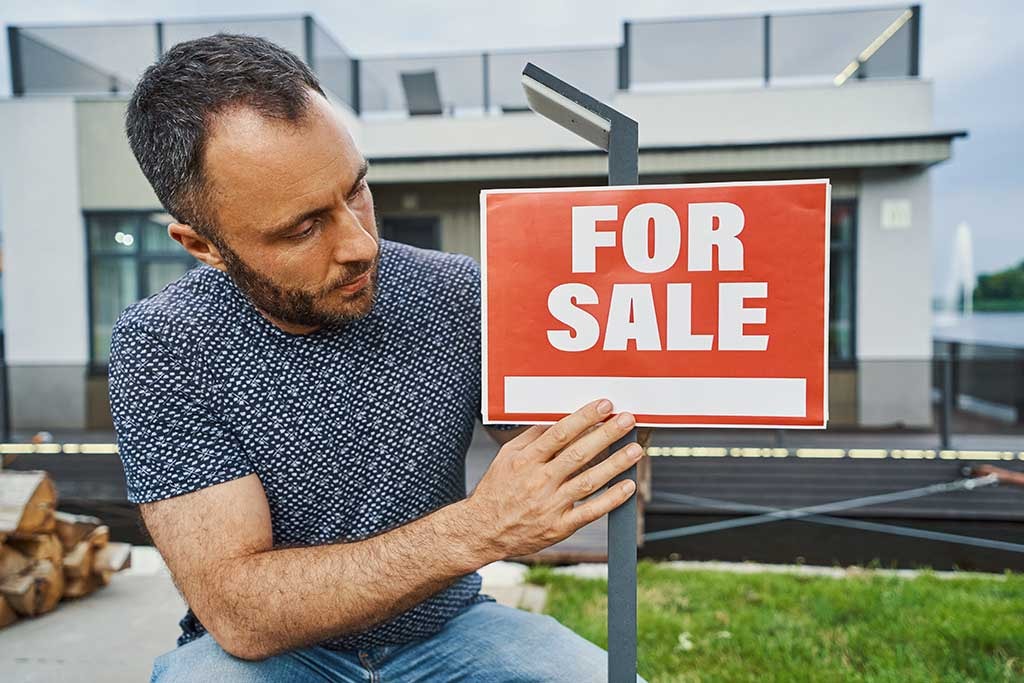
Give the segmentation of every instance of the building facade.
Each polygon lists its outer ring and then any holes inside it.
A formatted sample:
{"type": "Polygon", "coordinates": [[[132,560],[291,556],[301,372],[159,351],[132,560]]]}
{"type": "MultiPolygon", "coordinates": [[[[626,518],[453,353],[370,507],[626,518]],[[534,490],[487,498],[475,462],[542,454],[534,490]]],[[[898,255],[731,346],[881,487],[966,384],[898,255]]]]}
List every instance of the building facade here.
{"type": "Polygon", "coordinates": [[[105,371],[111,325],[123,307],[158,290],[195,263],[165,232],[169,219],[139,170],[124,135],[124,115],[132,82],[157,55],[179,41],[224,30],[266,36],[304,58],[317,72],[367,158],[382,234],[393,239],[479,257],[479,191],[486,188],[600,185],[607,181],[605,155],[526,109],[518,72],[531,60],[639,121],[641,183],[664,183],[828,177],[832,182],[830,341],[830,414],[833,427],[926,426],[932,423],[931,368],[930,167],[948,160],[960,131],[937,130],[933,124],[933,84],[918,76],[919,8],[898,7],[884,10],[626,23],[622,44],[601,48],[362,59],[353,58],[311,17],[115,26],[9,27],[13,95],[0,101],[0,226],[3,234],[3,319],[10,419],[14,429],[106,429],[110,424],[105,371]]]}

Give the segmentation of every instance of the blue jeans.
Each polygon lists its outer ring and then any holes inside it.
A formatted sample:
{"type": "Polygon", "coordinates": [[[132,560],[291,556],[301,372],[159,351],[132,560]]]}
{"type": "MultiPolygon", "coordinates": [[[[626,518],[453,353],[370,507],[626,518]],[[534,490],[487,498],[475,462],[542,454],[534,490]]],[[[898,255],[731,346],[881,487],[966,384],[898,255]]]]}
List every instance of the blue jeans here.
{"type": "Polygon", "coordinates": [[[208,681],[217,683],[260,682],[288,683],[299,681],[382,683],[446,682],[499,683],[544,682],[607,683],[607,655],[605,651],[574,633],[551,617],[538,615],[488,602],[470,606],[457,615],[437,634],[428,639],[395,646],[382,646],[363,651],[335,651],[316,646],[292,651],[258,662],[242,660],[229,655],[208,634],[157,658],[151,681],[165,683],[184,681],[199,683],[208,681]]]}

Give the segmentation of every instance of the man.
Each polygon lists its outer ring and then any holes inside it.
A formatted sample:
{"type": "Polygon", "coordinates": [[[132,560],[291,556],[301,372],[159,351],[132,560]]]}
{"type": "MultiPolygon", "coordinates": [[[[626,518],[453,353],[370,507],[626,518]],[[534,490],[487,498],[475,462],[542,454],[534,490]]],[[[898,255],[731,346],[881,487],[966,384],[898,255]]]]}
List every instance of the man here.
{"type": "Polygon", "coordinates": [[[379,239],[364,158],[308,68],[293,55],[260,38],[220,35],[176,45],[143,75],[128,106],[126,133],[141,168],[174,222],[168,233],[202,264],[155,295],[126,309],[114,327],[110,365],[111,404],[129,491],[188,606],[179,647],[155,661],[154,680],[521,681],[604,681],[606,653],[549,618],[499,606],[480,592],[479,568],[487,563],[540,550],[622,504],[635,490],[631,481],[590,496],[642,456],[634,443],[595,465],[590,461],[634,426],[630,414],[612,415],[610,402],[597,399],[556,425],[496,434],[505,444],[470,498],[465,497],[464,458],[480,408],[479,271],[469,257],[424,251],[379,239]]]}

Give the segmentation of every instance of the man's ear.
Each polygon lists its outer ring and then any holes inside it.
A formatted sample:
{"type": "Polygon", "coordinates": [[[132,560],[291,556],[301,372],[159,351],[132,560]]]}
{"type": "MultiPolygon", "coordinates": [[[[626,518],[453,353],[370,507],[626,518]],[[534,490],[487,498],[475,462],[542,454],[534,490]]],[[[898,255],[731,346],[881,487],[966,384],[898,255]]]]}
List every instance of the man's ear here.
{"type": "Polygon", "coordinates": [[[170,237],[181,244],[185,250],[198,260],[222,271],[226,271],[226,267],[218,248],[208,239],[197,233],[190,225],[173,222],[168,227],[168,233],[170,237]]]}

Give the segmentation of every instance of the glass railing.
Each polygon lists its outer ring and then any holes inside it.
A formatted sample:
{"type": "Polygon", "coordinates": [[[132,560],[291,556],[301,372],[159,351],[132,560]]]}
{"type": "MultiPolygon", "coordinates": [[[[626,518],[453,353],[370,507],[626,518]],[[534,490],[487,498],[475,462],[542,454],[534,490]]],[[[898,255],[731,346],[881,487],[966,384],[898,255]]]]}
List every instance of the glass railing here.
{"type": "Polygon", "coordinates": [[[16,94],[120,94],[129,92],[144,69],[162,53],[179,42],[221,32],[250,34],[267,38],[304,59],[318,75],[324,87],[358,113],[387,116],[498,114],[522,110],[527,106],[520,84],[521,68],[530,60],[596,97],[606,99],[617,91],[725,85],[769,85],[799,82],[822,82],[841,86],[852,79],[903,78],[918,76],[920,9],[916,6],[843,11],[692,19],[648,20],[624,23],[622,45],[610,46],[407,56],[354,58],[310,16],[234,19],[222,21],[170,21],[151,24],[10,27],[12,92],[16,94]]]}
{"type": "Polygon", "coordinates": [[[106,26],[92,25],[57,27],[27,27],[14,29],[9,32],[11,59],[11,81],[14,94],[89,94],[130,92],[136,80],[158,54],[158,32],[153,24],[127,24],[106,26]]]}
{"type": "Polygon", "coordinates": [[[710,81],[745,81],[760,83],[765,77],[764,16],[720,19],[636,22],[628,24],[626,30],[629,82],[633,87],[645,87],[686,83],[702,84],[710,81]]]}
{"type": "Polygon", "coordinates": [[[354,110],[359,110],[354,71],[358,63],[345,50],[322,26],[309,20],[306,25],[311,25],[310,39],[311,51],[309,62],[320,80],[322,87],[341,99],[354,110]]]}
{"type": "Polygon", "coordinates": [[[767,18],[769,46],[766,70],[770,79],[778,83],[794,79],[828,79],[841,84],[850,78],[876,78],[916,76],[918,72],[918,49],[919,15],[914,9],[904,7],[814,14],[779,15],[767,18]]]}
{"type": "Polygon", "coordinates": [[[294,16],[279,18],[243,18],[218,21],[170,21],[147,24],[9,27],[12,90],[14,95],[93,95],[130,93],[143,71],[161,55],[178,43],[222,32],[259,36],[269,40],[299,56],[314,68],[326,89],[350,106],[354,106],[352,68],[353,60],[329,33],[309,17],[294,16]]]}
{"type": "Polygon", "coordinates": [[[480,113],[485,109],[484,58],[482,54],[444,55],[416,57],[389,57],[361,59],[359,65],[360,105],[363,113],[393,112],[414,115],[433,115],[463,113],[468,111],[480,113]]]}

